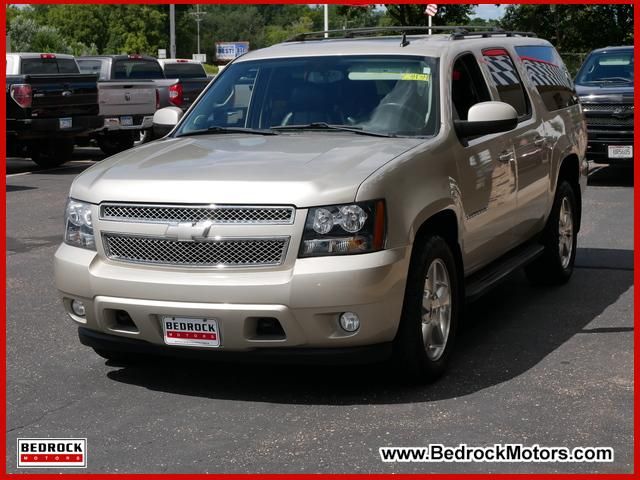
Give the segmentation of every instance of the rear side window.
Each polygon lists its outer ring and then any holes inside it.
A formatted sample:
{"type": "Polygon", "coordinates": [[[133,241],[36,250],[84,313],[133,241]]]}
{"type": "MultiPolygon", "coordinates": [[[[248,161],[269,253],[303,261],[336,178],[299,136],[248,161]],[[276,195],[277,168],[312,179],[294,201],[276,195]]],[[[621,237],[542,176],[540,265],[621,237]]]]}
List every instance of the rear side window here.
{"type": "Polygon", "coordinates": [[[98,60],[77,60],[79,67],[81,72],[87,74],[93,74],[100,75],[101,71],[102,62],[98,60]]]}
{"type": "Polygon", "coordinates": [[[175,64],[165,64],[164,68],[165,76],[169,78],[187,79],[192,78],[206,78],[206,73],[202,65],[191,63],[177,63],[175,64]]]}
{"type": "Polygon", "coordinates": [[[127,59],[123,60],[115,60],[113,78],[116,79],[161,79],[165,77],[160,66],[157,62],[144,60],[132,59],[127,59]]]}
{"type": "Polygon", "coordinates": [[[519,117],[530,115],[530,105],[520,77],[512,60],[508,52],[501,48],[483,50],[484,59],[490,73],[491,80],[497,89],[500,101],[507,103],[515,109],[519,117]]]}
{"type": "Polygon", "coordinates": [[[74,59],[42,58],[27,58],[21,60],[21,74],[56,74],[60,73],[67,74],[76,74],[80,72],[74,59]]]}
{"type": "Polygon", "coordinates": [[[577,104],[578,100],[570,75],[560,56],[552,46],[516,46],[516,50],[532,82],[538,90],[547,109],[553,111],[565,108],[577,104]]]}

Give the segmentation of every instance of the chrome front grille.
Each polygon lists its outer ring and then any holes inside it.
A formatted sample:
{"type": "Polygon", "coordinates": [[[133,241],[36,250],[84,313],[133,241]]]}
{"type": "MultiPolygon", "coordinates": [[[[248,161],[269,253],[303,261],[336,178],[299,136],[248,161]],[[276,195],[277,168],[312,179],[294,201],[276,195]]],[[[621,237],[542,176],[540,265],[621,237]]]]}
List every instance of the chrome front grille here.
{"type": "Polygon", "coordinates": [[[634,123],[634,120],[632,116],[627,118],[620,118],[599,116],[597,117],[587,116],[586,121],[588,126],[619,127],[633,127],[634,123]]]}
{"type": "Polygon", "coordinates": [[[102,237],[106,256],[113,260],[135,263],[178,266],[219,267],[242,267],[275,266],[282,264],[286,255],[290,237],[237,239],[229,238],[219,240],[182,242],[160,238],[120,234],[104,233],[102,237]]]}
{"type": "Polygon", "coordinates": [[[210,221],[214,224],[245,224],[250,225],[254,224],[287,225],[293,224],[295,215],[295,208],[285,206],[243,206],[221,205],[186,206],[152,205],[118,204],[102,204],[100,210],[100,216],[103,220],[127,222],[160,223],[172,223],[210,221]]]}
{"type": "Polygon", "coordinates": [[[583,109],[586,111],[612,112],[618,111],[623,112],[633,112],[634,106],[633,104],[625,104],[603,103],[583,103],[583,109]]]}

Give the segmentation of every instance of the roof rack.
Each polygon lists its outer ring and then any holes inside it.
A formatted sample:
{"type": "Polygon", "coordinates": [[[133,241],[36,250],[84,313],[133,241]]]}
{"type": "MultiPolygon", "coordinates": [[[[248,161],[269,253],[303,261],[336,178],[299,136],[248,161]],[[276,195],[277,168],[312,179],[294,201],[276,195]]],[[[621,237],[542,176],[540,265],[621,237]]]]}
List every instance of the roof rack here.
{"type": "MultiPolygon", "coordinates": [[[[387,26],[385,27],[370,27],[316,31],[298,34],[286,40],[285,42],[295,42],[311,40],[323,40],[335,38],[353,38],[387,32],[394,32],[404,37],[411,32],[421,32],[450,33],[450,40],[456,40],[480,36],[484,38],[496,35],[511,37],[515,36],[536,37],[536,33],[530,32],[507,31],[497,28],[489,30],[482,26],[387,26]]],[[[408,43],[403,40],[403,45],[408,43]]]]}
{"type": "Polygon", "coordinates": [[[458,40],[467,38],[478,37],[486,38],[496,36],[517,37],[515,36],[524,37],[537,37],[537,34],[533,32],[517,31],[507,31],[497,28],[496,29],[481,31],[470,31],[455,32],[451,34],[451,40],[458,40]]]}

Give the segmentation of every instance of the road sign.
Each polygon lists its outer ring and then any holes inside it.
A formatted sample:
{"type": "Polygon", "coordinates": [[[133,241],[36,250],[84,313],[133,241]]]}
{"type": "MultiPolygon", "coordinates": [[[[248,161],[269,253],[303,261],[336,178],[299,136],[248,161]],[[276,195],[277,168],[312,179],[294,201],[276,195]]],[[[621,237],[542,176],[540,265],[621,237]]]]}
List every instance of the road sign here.
{"type": "Polygon", "coordinates": [[[199,54],[196,53],[192,54],[192,60],[194,60],[202,63],[206,63],[206,54],[199,54]]]}
{"type": "Polygon", "coordinates": [[[158,58],[161,59],[166,59],[166,49],[158,49],[158,58]]]}
{"type": "Polygon", "coordinates": [[[216,42],[215,47],[215,56],[217,61],[230,61],[245,53],[249,51],[249,42],[216,42]]]}
{"type": "Polygon", "coordinates": [[[425,10],[425,14],[431,17],[435,16],[437,12],[438,6],[437,8],[437,4],[428,4],[425,10]]]}

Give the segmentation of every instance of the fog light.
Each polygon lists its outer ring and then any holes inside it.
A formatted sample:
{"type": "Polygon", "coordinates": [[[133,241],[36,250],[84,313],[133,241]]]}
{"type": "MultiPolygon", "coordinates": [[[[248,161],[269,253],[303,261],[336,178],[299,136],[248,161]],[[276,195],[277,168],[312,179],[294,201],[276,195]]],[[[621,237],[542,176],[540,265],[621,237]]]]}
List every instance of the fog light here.
{"type": "Polygon", "coordinates": [[[354,332],[359,329],[360,322],[359,318],[357,314],[352,312],[345,312],[340,315],[339,320],[341,328],[347,332],[354,332]]]}
{"type": "Polygon", "coordinates": [[[80,301],[76,300],[72,300],[71,303],[71,309],[74,314],[80,317],[84,317],[86,313],[86,311],[84,303],[80,301]]]}

